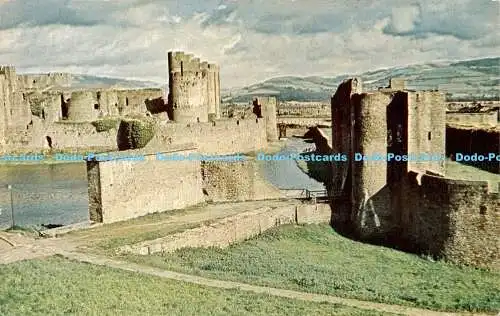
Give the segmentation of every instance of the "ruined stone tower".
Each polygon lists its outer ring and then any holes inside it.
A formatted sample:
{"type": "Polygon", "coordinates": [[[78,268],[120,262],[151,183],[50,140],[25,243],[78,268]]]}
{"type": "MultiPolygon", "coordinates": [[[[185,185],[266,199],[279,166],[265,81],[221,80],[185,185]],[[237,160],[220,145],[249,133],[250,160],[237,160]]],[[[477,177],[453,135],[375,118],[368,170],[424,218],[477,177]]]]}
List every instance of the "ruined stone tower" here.
{"type": "Polygon", "coordinates": [[[169,92],[168,103],[172,110],[172,120],[179,122],[207,122],[210,118],[220,118],[220,89],[219,68],[217,65],[204,62],[190,54],[186,54],[182,52],[168,52],[169,81],[169,92]]]}
{"type": "Polygon", "coordinates": [[[26,125],[31,121],[31,112],[27,102],[25,102],[22,92],[18,88],[16,71],[14,66],[0,66],[0,122],[3,127],[0,127],[0,136],[4,136],[9,131],[16,131],[22,129],[26,129],[26,125]]]}
{"type": "Polygon", "coordinates": [[[68,109],[68,119],[72,121],[92,121],[98,118],[99,110],[97,106],[98,103],[95,91],[85,91],[72,91],[71,96],[70,103],[68,109]]]}
{"type": "Polygon", "coordinates": [[[258,118],[265,118],[267,141],[278,141],[278,131],[276,113],[277,105],[277,101],[276,97],[256,97],[253,102],[254,108],[254,112],[258,118]]]}
{"type": "Polygon", "coordinates": [[[335,195],[338,199],[339,221],[349,223],[361,237],[378,235],[383,235],[392,230],[392,215],[399,213],[402,204],[401,183],[409,170],[444,174],[444,161],[425,161],[419,160],[399,161],[394,158],[388,162],[389,155],[403,157],[425,153],[445,156],[444,132],[445,128],[445,117],[444,96],[437,91],[415,91],[403,90],[406,84],[400,80],[393,80],[388,88],[362,93],[360,80],[355,78],[344,81],[339,87],[332,99],[332,142],[334,151],[347,154],[349,158],[348,163],[339,163],[334,166],[332,186],[335,195]]]}

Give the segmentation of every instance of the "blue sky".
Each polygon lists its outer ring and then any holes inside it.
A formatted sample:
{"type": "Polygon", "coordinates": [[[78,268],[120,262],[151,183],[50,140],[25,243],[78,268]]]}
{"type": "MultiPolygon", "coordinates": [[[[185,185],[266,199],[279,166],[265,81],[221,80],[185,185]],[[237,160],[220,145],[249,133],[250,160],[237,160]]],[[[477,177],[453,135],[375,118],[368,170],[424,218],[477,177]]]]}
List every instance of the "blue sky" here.
{"type": "Polygon", "coordinates": [[[13,64],[22,72],[62,71],[166,82],[167,72],[166,53],[170,50],[184,50],[221,65],[221,85],[226,88],[246,85],[272,77],[284,75],[338,75],[344,73],[356,73],[381,68],[419,63],[496,56],[499,49],[500,2],[489,0],[275,0],[182,0],[0,0],[0,64],[13,64]]]}

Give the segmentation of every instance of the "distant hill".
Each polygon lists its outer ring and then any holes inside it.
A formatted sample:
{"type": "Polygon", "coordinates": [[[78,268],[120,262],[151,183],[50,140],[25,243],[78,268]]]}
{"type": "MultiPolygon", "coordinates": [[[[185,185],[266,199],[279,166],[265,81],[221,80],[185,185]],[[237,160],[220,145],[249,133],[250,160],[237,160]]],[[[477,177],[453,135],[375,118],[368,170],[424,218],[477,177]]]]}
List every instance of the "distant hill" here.
{"type": "Polygon", "coordinates": [[[297,77],[291,76],[274,78],[239,89],[224,92],[223,98],[224,102],[247,102],[257,95],[276,95],[280,100],[287,101],[291,100],[304,101],[324,101],[328,100],[342,81],[347,78],[355,76],[362,78],[364,90],[387,86],[390,78],[395,77],[403,77],[407,79],[407,89],[430,90],[437,89],[447,92],[447,100],[484,100],[499,99],[500,77],[500,57],[462,61],[415,65],[376,70],[358,74],[348,74],[332,77],[322,77],[318,76],[306,77],[297,77]]]}
{"type": "Polygon", "coordinates": [[[121,78],[104,77],[76,74],[72,74],[73,82],[71,87],[76,89],[93,88],[121,88],[125,89],[142,88],[160,88],[165,86],[159,83],[151,81],[129,80],[121,78]]]}

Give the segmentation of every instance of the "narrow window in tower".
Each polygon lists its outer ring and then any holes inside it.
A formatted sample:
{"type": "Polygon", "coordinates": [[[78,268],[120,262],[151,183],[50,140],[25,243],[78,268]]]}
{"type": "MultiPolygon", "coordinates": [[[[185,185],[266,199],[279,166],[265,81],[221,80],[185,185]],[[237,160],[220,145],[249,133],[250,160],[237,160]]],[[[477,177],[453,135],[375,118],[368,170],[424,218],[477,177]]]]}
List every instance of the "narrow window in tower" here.
{"type": "Polygon", "coordinates": [[[180,65],[181,67],[181,77],[183,74],[183,63],[182,60],[180,65]]]}
{"type": "Polygon", "coordinates": [[[429,130],[428,135],[428,139],[430,142],[431,138],[431,133],[429,130]]]}

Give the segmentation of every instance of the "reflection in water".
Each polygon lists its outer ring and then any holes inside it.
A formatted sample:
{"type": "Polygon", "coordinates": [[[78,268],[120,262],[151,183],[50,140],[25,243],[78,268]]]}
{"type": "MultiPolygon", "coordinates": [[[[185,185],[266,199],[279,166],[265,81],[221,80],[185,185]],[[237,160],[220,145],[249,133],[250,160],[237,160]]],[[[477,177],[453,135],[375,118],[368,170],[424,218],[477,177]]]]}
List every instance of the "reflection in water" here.
{"type": "MultiPolygon", "coordinates": [[[[33,226],[40,228],[42,224],[70,224],[84,221],[88,219],[88,197],[86,171],[85,163],[71,163],[69,164],[10,165],[0,165],[0,228],[8,228],[11,224],[11,214],[10,193],[7,188],[8,184],[12,185],[13,189],[15,224],[21,226],[33,226]]],[[[266,179],[279,188],[286,189],[301,189],[320,190],[324,189],[323,184],[312,179],[300,170],[295,161],[271,161],[263,162],[263,169],[266,179]]],[[[287,145],[279,154],[301,153],[306,148],[311,146],[302,139],[292,138],[287,141],[287,145]]]]}
{"type": "Polygon", "coordinates": [[[7,188],[8,184],[12,185],[15,224],[21,226],[34,226],[38,227],[42,224],[67,224],[79,222],[88,219],[88,204],[86,170],[85,163],[64,164],[16,165],[0,165],[0,207],[2,211],[0,215],[0,228],[10,227],[11,223],[11,202],[10,193],[7,188]]]}

